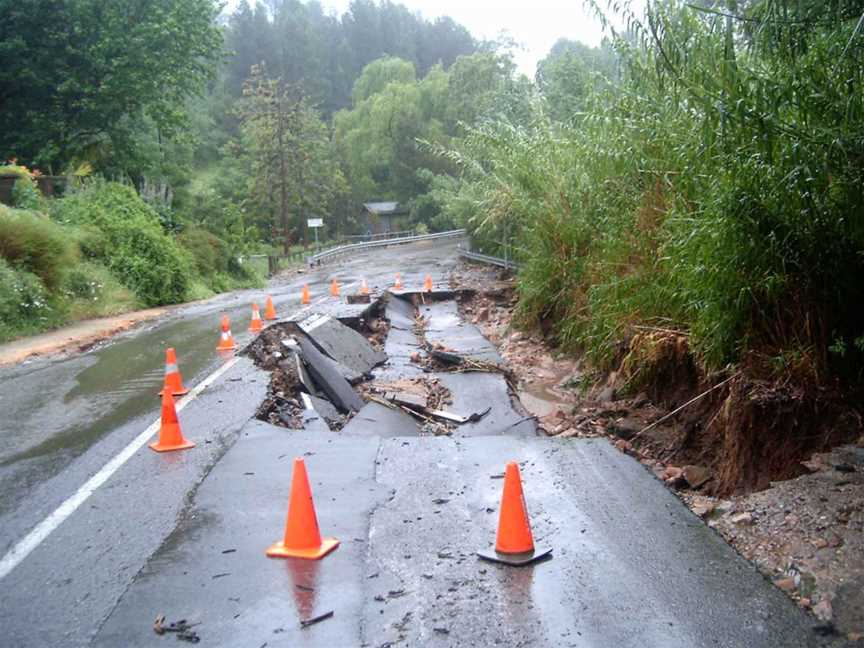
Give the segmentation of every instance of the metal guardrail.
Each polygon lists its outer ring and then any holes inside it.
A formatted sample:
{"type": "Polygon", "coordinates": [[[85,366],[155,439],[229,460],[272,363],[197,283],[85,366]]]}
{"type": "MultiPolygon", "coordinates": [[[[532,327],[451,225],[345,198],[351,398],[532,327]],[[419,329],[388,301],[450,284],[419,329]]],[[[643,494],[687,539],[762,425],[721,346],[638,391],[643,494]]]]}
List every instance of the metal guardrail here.
{"type": "Polygon", "coordinates": [[[349,244],[335,247],[307,257],[307,262],[310,266],[318,264],[327,259],[338,256],[353,251],[400,244],[444,238],[465,236],[466,230],[460,229],[440,233],[403,237],[349,244]]]}
{"type": "Polygon", "coordinates": [[[474,261],[495,265],[507,269],[517,270],[519,266],[517,263],[510,259],[503,259],[496,257],[471,251],[464,248],[460,248],[460,255],[474,261]]]}

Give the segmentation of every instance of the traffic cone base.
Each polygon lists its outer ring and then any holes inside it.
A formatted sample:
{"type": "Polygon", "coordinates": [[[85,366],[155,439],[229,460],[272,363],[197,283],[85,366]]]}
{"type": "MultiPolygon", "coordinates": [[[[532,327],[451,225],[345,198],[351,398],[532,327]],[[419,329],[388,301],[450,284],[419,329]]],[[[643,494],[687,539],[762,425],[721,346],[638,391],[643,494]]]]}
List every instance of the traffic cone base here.
{"type": "Polygon", "coordinates": [[[301,304],[306,305],[311,304],[310,294],[308,284],[304,284],[301,294],[301,304]]]}
{"type": "Polygon", "coordinates": [[[552,547],[544,547],[536,546],[532,551],[516,554],[510,554],[498,552],[493,546],[486,550],[481,550],[477,551],[477,555],[484,560],[515,566],[525,566],[546,559],[551,558],[552,547]]]}
{"type": "Polygon", "coordinates": [[[266,555],[270,557],[289,558],[289,557],[305,559],[319,560],[337,548],[341,542],[337,539],[333,538],[322,538],[320,546],[312,549],[294,549],[286,547],[283,541],[277,542],[266,550],[266,555]]]}
{"type": "Polygon", "coordinates": [[[164,444],[160,441],[154,442],[148,445],[150,448],[158,452],[163,452],[187,449],[195,447],[195,443],[184,438],[183,438],[182,442],[171,444],[164,444]]]}

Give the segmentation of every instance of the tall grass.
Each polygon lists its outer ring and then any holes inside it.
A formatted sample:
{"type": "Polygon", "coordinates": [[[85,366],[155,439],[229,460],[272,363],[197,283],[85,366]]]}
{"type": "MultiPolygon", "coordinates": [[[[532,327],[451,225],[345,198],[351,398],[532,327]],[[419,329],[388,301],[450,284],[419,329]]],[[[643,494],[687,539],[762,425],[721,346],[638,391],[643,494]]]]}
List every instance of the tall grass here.
{"type": "Polygon", "coordinates": [[[794,3],[771,0],[733,9],[701,9],[679,2],[650,3],[645,19],[625,12],[628,33],[614,36],[618,69],[614,77],[588,88],[584,111],[560,123],[547,117],[543,98],[535,102],[530,123],[490,123],[471,127],[452,151],[440,151],[462,167],[462,180],[446,198],[444,211],[465,214],[477,236],[495,241],[509,233],[524,264],[519,278],[520,316],[525,324],[549,327],[564,345],[584,348],[598,363],[612,364],[637,325],[684,332],[703,366],[710,369],[754,357],[774,359],[793,353],[805,358],[821,377],[833,372],[857,378],[864,363],[864,310],[857,307],[864,296],[864,198],[861,180],[864,175],[864,38],[859,25],[864,3],[794,3]]]}

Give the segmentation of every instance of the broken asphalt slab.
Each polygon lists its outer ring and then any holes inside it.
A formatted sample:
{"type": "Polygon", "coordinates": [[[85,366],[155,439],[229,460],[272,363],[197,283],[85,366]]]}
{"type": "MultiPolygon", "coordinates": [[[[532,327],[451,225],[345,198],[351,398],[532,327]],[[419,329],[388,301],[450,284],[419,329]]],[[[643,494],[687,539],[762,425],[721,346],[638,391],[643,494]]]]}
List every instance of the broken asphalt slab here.
{"type": "Polygon", "coordinates": [[[207,645],[231,646],[290,645],[334,646],[389,645],[508,645],[687,648],[702,646],[789,648],[820,645],[810,628],[811,619],[787,600],[634,460],[616,451],[605,441],[499,437],[464,438],[432,437],[382,439],[294,433],[253,421],[202,485],[181,524],[142,570],[99,631],[93,646],[154,645],[152,622],[157,614],[201,623],[195,628],[207,645]],[[502,482],[498,477],[508,460],[520,460],[526,500],[536,540],[553,546],[552,560],[523,569],[481,563],[474,553],[494,541],[502,482]],[[293,457],[305,455],[322,534],[341,539],[340,548],[319,562],[269,559],[263,553],[283,533],[293,457]],[[299,621],[332,610],[335,615],[304,631],[299,621]]]}
{"type": "Polygon", "coordinates": [[[440,409],[467,417],[476,413],[482,413],[487,407],[491,410],[477,422],[458,425],[452,433],[461,436],[498,435],[529,436],[535,435],[537,430],[536,421],[515,406],[505,379],[500,373],[473,372],[441,372],[428,375],[438,379],[452,394],[453,402],[440,409]]]}
{"type": "Polygon", "coordinates": [[[297,340],[309,371],[316,384],[325,392],[334,405],[342,411],[359,411],[363,406],[363,401],[336,367],[332,365],[331,360],[319,351],[313,343],[302,335],[298,335],[297,340]]]}
{"type": "Polygon", "coordinates": [[[463,356],[494,363],[501,363],[502,359],[494,345],[486,339],[477,327],[462,320],[456,301],[449,300],[424,305],[419,307],[420,313],[426,319],[426,326],[425,335],[427,342],[434,345],[438,343],[446,349],[463,356]]]}
{"type": "Polygon", "coordinates": [[[244,647],[270,645],[354,646],[360,633],[360,620],[356,612],[361,607],[365,586],[363,568],[370,513],[387,495],[373,480],[379,440],[291,432],[255,420],[247,425],[239,442],[214,469],[198,491],[192,509],[140,573],[99,632],[93,646],[149,646],[159,642],[152,629],[153,618],[162,613],[170,620],[184,618],[195,624],[203,645],[244,647]],[[293,458],[305,457],[322,536],[335,536],[342,542],[336,551],[321,561],[266,558],[265,550],[284,535],[293,458]],[[303,630],[300,621],[333,610],[333,617],[303,630]]]}
{"type": "Polygon", "coordinates": [[[340,433],[344,435],[391,437],[408,436],[416,436],[420,434],[420,429],[415,421],[410,415],[399,409],[390,408],[377,402],[369,402],[343,427],[340,433]]]}
{"type": "Polygon", "coordinates": [[[375,349],[364,336],[353,329],[326,315],[314,314],[296,324],[315,344],[321,350],[334,360],[360,374],[368,374],[372,368],[386,360],[385,354],[381,351],[375,349]]]}

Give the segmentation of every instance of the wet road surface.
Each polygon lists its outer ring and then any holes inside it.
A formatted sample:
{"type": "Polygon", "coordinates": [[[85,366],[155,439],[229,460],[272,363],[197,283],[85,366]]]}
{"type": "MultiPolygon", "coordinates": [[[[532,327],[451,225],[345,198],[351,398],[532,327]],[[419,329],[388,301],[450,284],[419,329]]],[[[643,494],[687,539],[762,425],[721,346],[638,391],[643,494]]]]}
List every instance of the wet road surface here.
{"type": "MultiPolygon", "coordinates": [[[[467,412],[494,406],[490,417],[446,437],[394,436],[357,417],[355,434],[285,430],[252,419],[270,377],[243,357],[179,413],[185,436],[199,445],[193,450],[165,455],[139,449],[0,582],[0,621],[6,646],[176,646],[174,637],[153,634],[155,616],[194,621],[204,646],[464,646],[823,646],[810,628],[812,621],[742,559],[636,462],[600,440],[559,440],[535,437],[531,422],[509,425],[521,418],[499,374],[445,374],[456,403],[467,412]],[[536,540],[554,546],[553,560],[517,570],[478,561],[474,552],[493,543],[504,464],[519,460],[536,540]],[[342,546],[319,562],[267,559],[263,551],[283,534],[293,457],[306,457],[322,533],[340,538],[342,546]],[[332,610],[333,617],[302,630],[298,621],[332,610]]],[[[164,346],[176,346],[187,384],[194,384],[223,362],[213,353],[221,311],[231,313],[235,336],[248,325],[248,303],[262,293],[243,292],[182,310],[79,357],[31,363],[2,373],[0,475],[4,481],[0,536],[5,552],[157,418],[164,346]]],[[[366,278],[371,288],[388,286],[397,270],[407,285],[420,285],[427,270],[441,286],[456,259],[453,245],[392,248],[326,268],[271,289],[281,316],[299,308],[299,287],[308,280],[316,301],[335,273],[345,285],[366,278]]],[[[432,338],[490,355],[495,352],[448,304],[425,309],[432,338]]],[[[393,314],[389,347],[400,351],[375,373],[393,377],[409,366],[411,313],[393,314]]]]}

